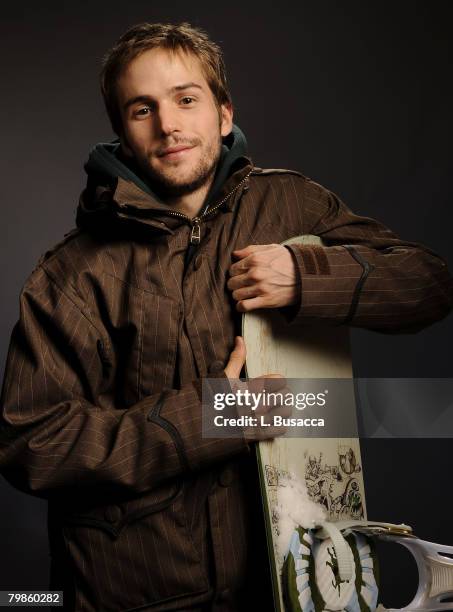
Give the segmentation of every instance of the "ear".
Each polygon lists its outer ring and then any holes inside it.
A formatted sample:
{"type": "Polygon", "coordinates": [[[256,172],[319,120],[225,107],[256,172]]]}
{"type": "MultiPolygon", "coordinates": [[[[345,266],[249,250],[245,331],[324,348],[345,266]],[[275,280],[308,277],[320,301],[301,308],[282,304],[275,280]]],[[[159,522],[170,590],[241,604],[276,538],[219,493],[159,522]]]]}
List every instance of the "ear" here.
{"type": "Polygon", "coordinates": [[[232,131],[233,121],[233,107],[231,103],[223,104],[220,106],[221,132],[222,137],[227,136],[232,131]]]}

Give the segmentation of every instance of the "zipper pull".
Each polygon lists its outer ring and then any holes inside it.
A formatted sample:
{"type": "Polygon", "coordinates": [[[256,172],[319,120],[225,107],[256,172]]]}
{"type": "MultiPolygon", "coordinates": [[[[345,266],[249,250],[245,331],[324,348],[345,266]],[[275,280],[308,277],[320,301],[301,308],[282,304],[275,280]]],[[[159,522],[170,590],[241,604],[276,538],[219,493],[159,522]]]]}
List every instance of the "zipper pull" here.
{"type": "Polygon", "coordinates": [[[199,244],[201,239],[201,235],[200,218],[195,216],[192,220],[192,228],[190,238],[190,244],[193,245],[197,245],[199,244]]]}

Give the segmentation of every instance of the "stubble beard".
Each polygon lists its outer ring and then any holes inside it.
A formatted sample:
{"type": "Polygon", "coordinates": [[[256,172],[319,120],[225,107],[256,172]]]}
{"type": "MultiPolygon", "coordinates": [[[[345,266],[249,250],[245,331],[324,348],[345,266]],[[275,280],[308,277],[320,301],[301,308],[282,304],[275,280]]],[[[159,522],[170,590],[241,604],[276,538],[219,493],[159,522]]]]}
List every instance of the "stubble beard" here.
{"type": "MultiPolygon", "coordinates": [[[[146,175],[153,189],[159,196],[163,198],[184,196],[198,190],[211,180],[215,173],[221,154],[222,139],[219,132],[218,139],[203,154],[196,165],[185,179],[177,180],[178,164],[176,164],[172,167],[173,171],[168,174],[157,170],[151,165],[148,158],[139,161],[142,170],[146,175]]],[[[201,141],[193,142],[181,144],[200,146],[201,141]]],[[[181,143],[172,143],[171,146],[174,146],[181,143]]]]}

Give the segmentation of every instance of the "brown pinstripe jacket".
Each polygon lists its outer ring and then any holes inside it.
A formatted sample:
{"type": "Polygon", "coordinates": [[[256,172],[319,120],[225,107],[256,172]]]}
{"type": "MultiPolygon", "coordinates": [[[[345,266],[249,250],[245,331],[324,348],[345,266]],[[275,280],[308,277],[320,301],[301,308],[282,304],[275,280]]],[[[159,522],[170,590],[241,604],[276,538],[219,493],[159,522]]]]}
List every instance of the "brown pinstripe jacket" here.
{"type": "Polygon", "coordinates": [[[292,326],[301,323],[349,324],[387,332],[414,331],[445,316],[453,304],[453,285],[444,262],[427,248],[401,240],[378,222],[352,214],[334,194],[296,172],[256,169],[245,157],[218,194],[217,203],[200,223],[201,241],[185,273],[184,258],[191,234],[191,221],[174,215],[135,185],[120,178],[114,191],[98,187],[94,200],[81,196],[81,227],[44,256],[24,286],[20,299],[20,319],[13,332],[1,402],[0,467],[7,480],[17,488],[49,499],[49,534],[52,558],[52,587],[64,589],[67,610],[101,611],[201,609],[232,610],[272,607],[269,595],[252,449],[243,441],[202,439],[200,431],[200,378],[222,374],[240,324],[226,283],[232,250],[254,243],[274,243],[302,233],[320,234],[327,247],[290,246],[301,278],[301,303],[283,312],[292,326]]]}

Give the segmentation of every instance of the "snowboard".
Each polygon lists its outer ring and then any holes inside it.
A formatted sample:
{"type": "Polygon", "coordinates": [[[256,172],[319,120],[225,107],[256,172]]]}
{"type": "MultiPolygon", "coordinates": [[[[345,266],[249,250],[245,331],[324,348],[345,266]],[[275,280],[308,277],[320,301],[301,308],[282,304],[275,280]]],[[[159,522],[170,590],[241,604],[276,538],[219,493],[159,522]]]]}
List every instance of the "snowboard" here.
{"type": "MultiPolygon", "coordinates": [[[[365,492],[359,439],[355,437],[345,438],[279,437],[255,444],[264,511],[267,541],[271,570],[275,611],[284,612],[281,577],[284,559],[277,546],[279,527],[277,508],[278,487],[284,486],[289,476],[305,482],[311,499],[325,507],[328,520],[366,520],[365,492]]],[[[348,379],[353,389],[353,376],[350,352],[349,331],[347,327],[315,327],[296,324],[289,325],[277,309],[264,309],[243,314],[242,333],[247,348],[246,375],[249,379],[268,373],[280,373],[288,379],[348,379]]],[[[282,243],[322,244],[320,237],[304,235],[292,238],[282,243]]]]}

